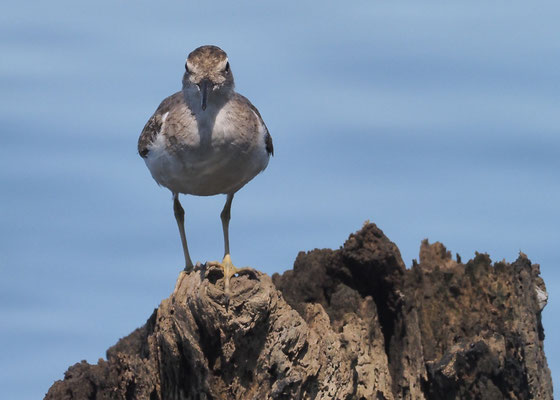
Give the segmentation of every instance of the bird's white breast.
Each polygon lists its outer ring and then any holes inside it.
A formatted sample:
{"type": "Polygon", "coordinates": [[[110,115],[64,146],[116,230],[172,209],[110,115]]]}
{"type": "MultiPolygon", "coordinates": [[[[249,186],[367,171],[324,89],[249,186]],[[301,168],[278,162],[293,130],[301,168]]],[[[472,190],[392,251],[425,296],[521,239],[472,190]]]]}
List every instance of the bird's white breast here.
{"type": "Polygon", "coordinates": [[[181,115],[164,115],[160,133],[156,137],[145,160],[154,179],[160,184],[168,188],[173,192],[205,196],[223,193],[234,193],[267,167],[269,157],[265,145],[266,128],[258,116],[254,114],[255,120],[240,122],[235,109],[226,105],[218,111],[209,108],[194,123],[186,124],[172,123],[181,115]],[[216,117],[204,119],[205,116],[216,117]]]}

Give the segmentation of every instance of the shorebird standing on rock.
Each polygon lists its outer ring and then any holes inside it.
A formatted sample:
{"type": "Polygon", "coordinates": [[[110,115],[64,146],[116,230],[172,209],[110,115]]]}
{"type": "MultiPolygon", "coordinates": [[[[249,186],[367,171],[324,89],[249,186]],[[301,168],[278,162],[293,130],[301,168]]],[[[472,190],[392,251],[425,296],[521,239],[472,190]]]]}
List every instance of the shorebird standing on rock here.
{"type": "Polygon", "coordinates": [[[248,99],[235,92],[233,76],[226,52],[215,46],[202,46],[190,53],[186,61],[182,90],[164,99],[143,129],[138,142],[138,150],[156,182],[170,190],[173,196],[173,207],[179,230],[185,258],[185,269],[188,273],[194,268],[189,254],[184,226],[184,211],[179,201],[179,193],[203,196],[226,194],[227,198],[221,216],[224,240],[224,257],[222,262],[209,262],[210,266],[218,266],[224,270],[225,293],[228,298],[230,277],[241,270],[232,265],[229,246],[229,231],[230,211],[234,194],[258,174],[265,169],[273,152],[272,140],[267,128],[258,111],[248,99]]]}

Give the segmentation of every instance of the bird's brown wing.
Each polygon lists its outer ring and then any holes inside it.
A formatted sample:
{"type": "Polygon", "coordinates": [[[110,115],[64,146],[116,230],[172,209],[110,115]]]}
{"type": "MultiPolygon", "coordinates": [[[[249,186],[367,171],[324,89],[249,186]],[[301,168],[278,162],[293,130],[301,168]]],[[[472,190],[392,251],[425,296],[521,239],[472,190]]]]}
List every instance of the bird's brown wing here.
{"type": "Polygon", "coordinates": [[[156,138],[161,131],[161,128],[163,123],[162,116],[184,101],[182,92],[178,92],[163,100],[144,127],[140,135],[138,142],[138,152],[142,158],[146,158],[149,152],[149,145],[154,142],[156,138]]]}
{"type": "Polygon", "coordinates": [[[274,150],[272,138],[268,129],[260,113],[256,107],[246,98],[236,92],[237,100],[242,102],[248,105],[253,112],[257,115],[266,132],[265,135],[265,147],[268,154],[274,156],[274,150]]]}

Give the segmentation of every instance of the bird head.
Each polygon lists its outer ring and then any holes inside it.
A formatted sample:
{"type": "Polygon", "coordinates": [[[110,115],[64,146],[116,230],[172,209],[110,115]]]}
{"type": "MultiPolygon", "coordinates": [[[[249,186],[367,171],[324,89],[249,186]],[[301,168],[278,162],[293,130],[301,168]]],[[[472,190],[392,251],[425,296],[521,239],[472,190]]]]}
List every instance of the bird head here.
{"type": "Polygon", "coordinates": [[[234,82],[227,55],[223,50],[216,46],[206,45],[198,48],[191,52],[186,59],[185,68],[185,72],[183,78],[183,92],[186,99],[197,99],[202,110],[206,110],[207,105],[214,100],[221,98],[227,98],[229,94],[233,92],[234,82]]]}

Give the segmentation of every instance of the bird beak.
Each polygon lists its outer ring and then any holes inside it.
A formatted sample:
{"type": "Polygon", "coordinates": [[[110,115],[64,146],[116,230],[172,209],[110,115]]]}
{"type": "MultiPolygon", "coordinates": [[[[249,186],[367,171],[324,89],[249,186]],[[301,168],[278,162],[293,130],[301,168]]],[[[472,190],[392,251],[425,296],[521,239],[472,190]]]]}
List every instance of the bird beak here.
{"type": "Polygon", "coordinates": [[[205,110],[207,106],[208,89],[210,85],[210,83],[208,79],[204,79],[199,83],[199,88],[201,92],[201,104],[202,110],[205,110]]]}

